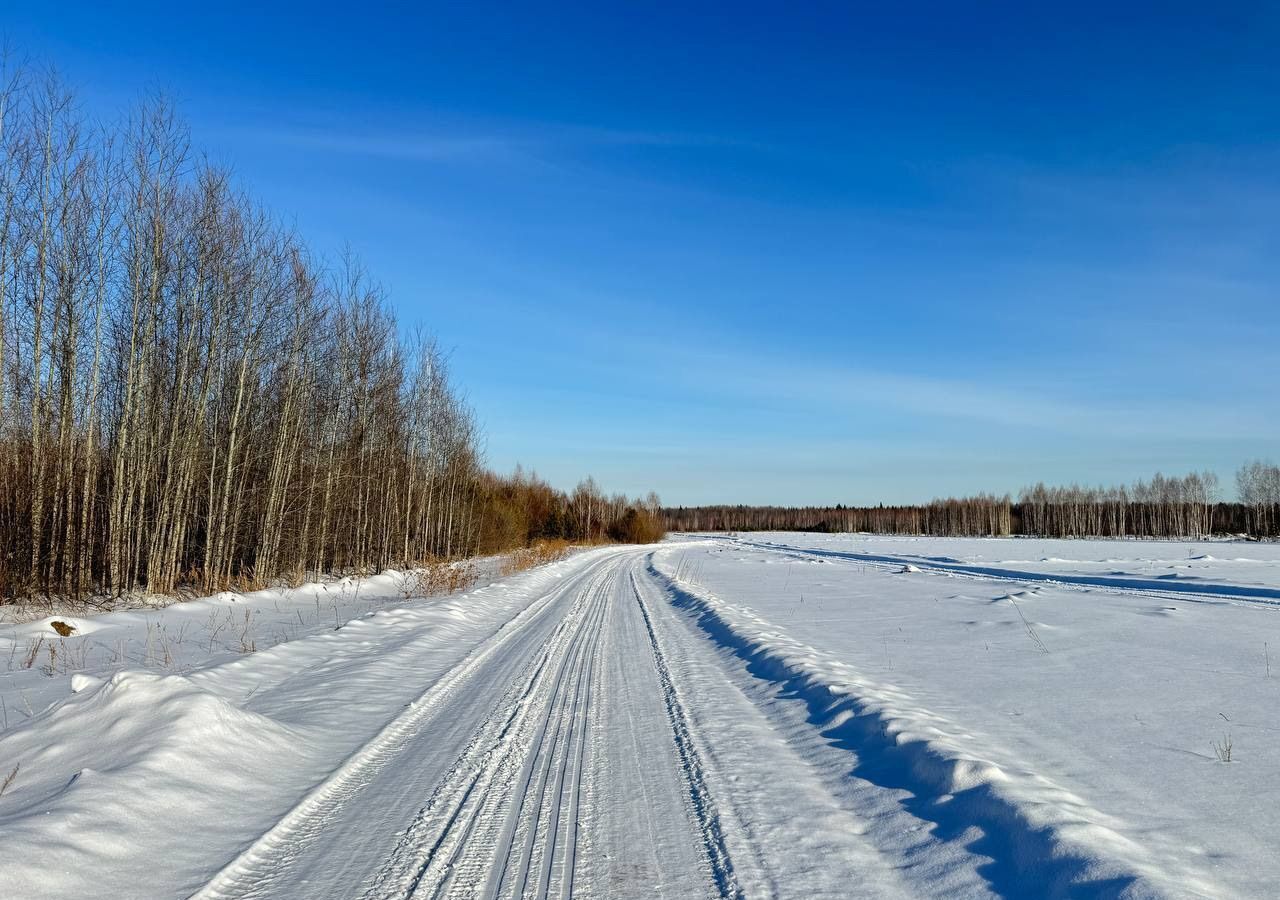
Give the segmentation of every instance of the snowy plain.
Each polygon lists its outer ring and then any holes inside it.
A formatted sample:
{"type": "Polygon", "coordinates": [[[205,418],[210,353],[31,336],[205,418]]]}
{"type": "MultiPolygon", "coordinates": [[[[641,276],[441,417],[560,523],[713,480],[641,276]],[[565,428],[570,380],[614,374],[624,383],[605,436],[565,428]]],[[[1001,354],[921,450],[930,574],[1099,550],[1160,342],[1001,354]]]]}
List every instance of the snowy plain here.
{"type": "MultiPolygon", "coordinates": [[[[978,815],[1025,817],[1007,838],[1043,842],[1041,848],[1007,847],[1008,853],[1036,852],[1113,868],[1117,877],[1208,896],[1273,896],[1280,877],[1275,841],[1280,829],[1280,604],[1280,548],[1273,544],[908,538],[856,535],[756,534],[682,552],[678,565],[693,582],[694,607],[709,612],[730,645],[760,656],[801,694],[828,686],[851,696],[883,729],[884,741],[853,739],[864,757],[891,749],[905,790],[955,807],[957,792],[974,794],[967,810],[953,819],[939,810],[935,820],[958,828],[978,815]]],[[[1017,867],[988,869],[996,889],[1016,893],[1022,885],[1017,867]]]]}
{"type": "Polygon", "coordinates": [[[67,620],[77,631],[62,638],[47,618],[0,626],[0,780],[17,770],[0,799],[0,896],[275,897],[557,897],[1272,896],[1280,871],[1272,846],[1280,830],[1280,547],[1264,544],[899,538],[851,535],[676,536],[661,546],[599,548],[453,596],[407,599],[399,574],[241,596],[226,594],[164,608],[67,620]]]}

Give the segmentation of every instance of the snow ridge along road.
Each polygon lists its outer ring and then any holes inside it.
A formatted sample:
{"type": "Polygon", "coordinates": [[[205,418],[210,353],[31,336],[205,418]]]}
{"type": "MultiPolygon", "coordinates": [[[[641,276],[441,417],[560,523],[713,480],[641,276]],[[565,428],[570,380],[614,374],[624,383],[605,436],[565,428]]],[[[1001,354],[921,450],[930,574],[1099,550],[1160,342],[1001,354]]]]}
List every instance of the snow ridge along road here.
{"type": "MultiPolygon", "coordinates": [[[[0,801],[0,884],[24,897],[86,896],[129,877],[146,896],[243,897],[483,898],[1065,896],[1106,897],[1225,896],[1199,866],[1088,797],[939,710],[890,677],[868,678],[862,661],[814,649],[777,623],[702,584],[703,565],[734,573],[725,540],[599,549],[448,601],[380,613],[339,629],[185,676],[130,673],[94,684],[0,737],[0,761],[18,754],[33,769],[78,765],[87,754],[60,756],[53,746],[84,734],[102,759],[119,752],[111,736],[149,712],[146,697],[182,706],[208,754],[194,760],[193,784],[208,783],[220,767],[248,766],[244,753],[276,753],[288,771],[316,772],[309,783],[266,775],[253,784],[262,810],[216,804],[206,789],[177,794],[164,780],[176,746],[162,741],[131,768],[47,772],[0,801]],[[192,821],[218,824],[205,835],[148,833],[145,843],[79,839],[163,814],[180,795],[192,821]],[[39,866],[5,856],[8,836],[48,850],[39,866]],[[95,787],[111,804],[67,802],[95,787]],[[362,718],[347,707],[363,690],[371,711],[362,718]],[[349,731],[345,743],[324,744],[336,721],[349,731]],[[310,746],[291,767],[284,749],[292,742],[310,746]],[[449,660],[428,666],[422,654],[449,660]]],[[[787,566],[794,548],[741,548],[751,564],[787,566]]],[[[754,604],[768,597],[761,587],[745,598],[754,604]]]]}
{"type": "MultiPolygon", "coordinates": [[[[1160,860],[1120,831],[1123,825],[1039,773],[1016,773],[991,762],[963,729],[915,703],[898,689],[869,681],[851,666],[785,636],[772,623],[723,602],[704,590],[670,579],[670,592],[676,606],[690,611],[710,638],[745,664],[749,673],[804,705],[808,723],[835,744],[850,750],[855,775],[881,791],[907,793],[902,805],[918,820],[914,827],[960,838],[947,852],[953,855],[976,847],[987,858],[977,865],[995,893],[1007,896],[1207,896],[1208,883],[1171,856],[1160,860]]],[[[651,567],[653,576],[664,577],[663,572],[651,567]]]]}

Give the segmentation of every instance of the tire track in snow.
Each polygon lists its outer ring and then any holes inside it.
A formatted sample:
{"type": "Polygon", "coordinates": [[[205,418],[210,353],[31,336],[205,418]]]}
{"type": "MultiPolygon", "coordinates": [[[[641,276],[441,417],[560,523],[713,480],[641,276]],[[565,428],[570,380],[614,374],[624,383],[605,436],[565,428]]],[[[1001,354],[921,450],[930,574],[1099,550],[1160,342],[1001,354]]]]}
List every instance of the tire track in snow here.
{"type": "Polygon", "coordinates": [[[644,622],[658,674],[664,701],[682,771],[695,817],[703,839],[704,849],[716,888],[722,898],[738,898],[744,896],[737,882],[715,802],[707,786],[702,760],[694,744],[688,718],[675,687],[672,675],[654,628],[652,619],[640,591],[634,572],[629,572],[630,583],[644,622]]]}
{"type": "MultiPolygon", "coordinates": [[[[604,611],[603,602],[599,602],[596,626],[592,630],[592,647],[589,655],[583,641],[578,657],[578,670],[573,680],[572,695],[567,690],[561,691],[561,707],[556,713],[556,731],[540,766],[536,805],[529,806],[532,816],[526,817],[524,839],[513,886],[513,896],[526,897],[541,821],[545,811],[548,822],[542,830],[544,840],[541,848],[538,887],[534,896],[547,897],[559,828],[559,813],[563,804],[565,776],[571,759],[576,759],[571,749],[573,738],[581,734],[582,729],[575,721],[584,686],[589,689],[589,670],[584,677],[583,670],[593,666],[604,611]],[[554,786],[549,788],[549,783],[554,776],[554,786]]],[[[514,839],[515,822],[525,815],[526,800],[533,795],[525,794],[510,810],[511,828],[505,830],[514,839]]],[[[571,873],[567,861],[562,884],[572,884],[571,873]]],[[[562,847],[566,851],[571,851],[573,844],[568,835],[562,847]]],[[[509,845],[504,860],[510,861],[509,845]]],[[[501,893],[502,882],[500,877],[497,894],[501,893]]],[[[498,872],[505,873],[505,866],[498,866],[498,872]]]]}
{"type": "Polygon", "coordinates": [[[512,683],[405,834],[389,862],[375,878],[365,897],[527,896],[531,876],[538,896],[549,896],[558,871],[562,896],[570,896],[577,835],[577,787],[571,794],[565,785],[578,785],[585,756],[585,727],[608,597],[605,588],[618,567],[616,559],[593,577],[540,653],[512,683]],[[562,841],[560,810],[567,802],[570,808],[562,841]]]}
{"type": "Polygon", "coordinates": [[[303,845],[324,829],[326,823],[385,768],[408,742],[430,724],[445,697],[455,691],[561,598],[586,582],[595,583],[617,563],[616,558],[595,563],[549,592],[520,611],[409,704],[404,711],[352,754],[273,825],[213,876],[207,884],[189,896],[194,900],[218,900],[229,897],[268,896],[274,883],[303,845]]]}

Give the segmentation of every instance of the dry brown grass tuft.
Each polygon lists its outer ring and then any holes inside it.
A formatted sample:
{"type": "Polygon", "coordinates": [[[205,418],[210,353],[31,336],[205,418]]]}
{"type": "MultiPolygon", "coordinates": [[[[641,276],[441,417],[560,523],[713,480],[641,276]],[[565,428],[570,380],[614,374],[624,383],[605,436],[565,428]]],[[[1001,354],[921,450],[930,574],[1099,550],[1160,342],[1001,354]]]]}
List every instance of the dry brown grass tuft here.
{"type": "Polygon", "coordinates": [[[572,546],[567,540],[539,540],[531,546],[513,552],[503,564],[501,568],[501,575],[505,577],[544,564],[557,561],[566,557],[572,546]]]}
{"type": "Polygon", "coordinates": [[[468,589],[479,580],[480,573],[472,562],[457,562],[437,561],[425,563],[405,574],[402,586],[402,591],[405,599],[418,599],[436,595],[454,593],[468,589]]]}
{"type": "Polygon", "coordinates": [[[28,641],[27,649],[27,653],[24,660],[23,668],[30,669],[34,666],[36,659],[45,639],[41,636],[34,641],[28,641]]]}

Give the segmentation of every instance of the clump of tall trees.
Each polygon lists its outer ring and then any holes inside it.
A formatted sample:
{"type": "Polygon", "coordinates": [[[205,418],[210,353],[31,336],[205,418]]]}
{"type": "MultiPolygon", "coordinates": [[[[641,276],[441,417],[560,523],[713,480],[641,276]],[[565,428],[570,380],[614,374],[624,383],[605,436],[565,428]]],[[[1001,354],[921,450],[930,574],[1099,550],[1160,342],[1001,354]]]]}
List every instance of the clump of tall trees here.
{"type": "Polygon", "coordinates": [[[604,497],[592,481],[568,496],[522,475],[503,480],[484,469],[476,420],[450,381],[444,354],[428,337],[402,334],[380,288],[350,255],[328,266],[295,233],[235,187],[228,173],[193,153],[185,127],[165,100],[145,101],[118,126],[93,125],[78,112],[73,95],[55,74],[0,70],[0,600],[40,593],[61,596],[248,585],[324,572],[368,570],[515,547],[541,535],[588,539],[605,538],[631,510],[657,519],[656,503],[604,497]]]}
{"type": "Polygon", "coordinates": [[[1280,535],[1280,465],[1256,460],[1242,466],[1237,472],[1236,479],[1238,506],[1236,530],[1259,535],[1280,535]]]}
{"type": "Polygon", "coordinates": [[[1159,473],[1148,481],[1139,481],[1132,486],[1092,487],[1075,485],[1048,488],[1042,483],[1021,492],[1018,503],[1022,533],[1053,536],[1156,537],[1198,537],[1215,532],[1215,511],[1218,506],[1218,477],[1210,472],[1166,477],[1159,473]]]}
{"type": "Polygon", "coordinates": [[[631,499],[620,493],[606,495],[592,477],[585,478],[570,492],[559,491],[533,473],[526,473],[519,466],[510,477],[487,474],[484,478],[485,513],[480,538],[480,551],[532,544],[543,541],[650,543],[662,539],[666,532],[661,503],[657,495],[651,492],[644,499],[631,499]]]}
{"type": "Polygon", "coordinates": [[[1258,460],[1241,467],[1236,476],[1237,502],[1221,501],[1218,477],[1209,471],[1173,477],[1160,474],[1130,486],[1102,487],[1079,486],[1051,487],[1039,484],[1021,491],[1016,501],[1008,496],[981,495],[969,498],[936,500],[924,505],[860,507],[781,507],[711,506],[664,509],[667,528],[679,531],[724,531],[787,530],[955,536],[1026,535],[1053,537],[1101,537],[1196,538],[1220,533],[1272,539],[1280,535],[1280,466],[1258,460]]]}

